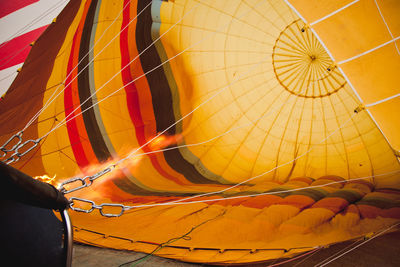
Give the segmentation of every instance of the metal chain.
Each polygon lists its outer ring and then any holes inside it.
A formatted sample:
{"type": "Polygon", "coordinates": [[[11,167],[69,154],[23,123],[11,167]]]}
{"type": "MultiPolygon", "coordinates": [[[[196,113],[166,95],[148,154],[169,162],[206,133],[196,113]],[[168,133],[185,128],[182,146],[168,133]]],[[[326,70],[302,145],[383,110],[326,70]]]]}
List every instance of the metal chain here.
{"type": "Polygon", "coordinates": [[[57,190],[61,191],[64,194],[68,194],[72,192],[77,191],[86,187],[88,187],[92,185],[93,181],[112,171],[116,166],[117,165],[112,165],[108,167],[99,172],[96,173],[96,174],[83,177],[74,177],[61,183],[57,190]],[[80,183],[82,184],[74,188],[68,189],[67,189],[63,186],[70,184],[75,183],[78,181],[82,182],[80,183]]]}
{"type": "Polygon", "coordinates": [[[96,205],[94,201],[86,199],[74,197],[70,197],[70,208],[74,211],[88,213],[90,213],[96,209],[98,209],[99,210],[101,215],[107,217],[120,217],[127,210],[131,209],[131,207],[130,206],[126,206],[122,204],[107,203],[99,204],[101,205],[96,205]],[[120,211],[116,213],[107,213],[102,209],[106,207],[119,207],[120,211]],[[79,204],[79,202],[85,204],[90,204],[90,205],[87,209],[83,208],[76,207],[75,204],[79,204]]]}
{"type": "Polygon", "coordinates": [[[23,131],[19,131],[21,132],[18,132],[12,136],[0,147],[0,152],[1,150],[2,154],[0,157],[1,158],[7,157],[6,156],[8,152],[16,151],[14,150],[22,143],[22,139],[23,131]],[[17,139],[18,140],[16,144],[9,149],[6,147],[15,139],[17,139]]]}
{"type": "Polygon", "coordinates": [[[4,153],[0,158],[4,158],[7,154],[9,152],[15,151],[14,152],[11,156],[4,160],[2,162],[6,164],[11,164],[19,161],[21,157],[25,156],[27,154],[39,145],[40,141],[44,138],[39,138],[35,140],[31,139],[26,141],[22,143],[22,136],[23,132],[19,132],[13,136],[1,147],[0,146],[0,150],[4,153]],[[18,142],[10,149],[5,148],[13,139],[18,138],[18,142]],[[24,148],[26,149],[22,152],[19,151],[24,148]]]}

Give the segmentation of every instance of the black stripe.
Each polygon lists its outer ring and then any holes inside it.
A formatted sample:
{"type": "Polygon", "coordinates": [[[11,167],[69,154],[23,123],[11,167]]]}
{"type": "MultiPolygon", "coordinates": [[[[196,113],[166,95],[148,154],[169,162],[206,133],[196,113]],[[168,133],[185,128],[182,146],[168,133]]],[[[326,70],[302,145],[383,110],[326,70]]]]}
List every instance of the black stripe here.
{"type": "MultiPolygon", "coordinates": [[[[171,91],[166,77],[162,67],[160,67],[146,75],[149,86],[151,91],[153,108],[155,116],[157,132],[163,131],[175,122],[171,91]]],[[[217,182],[206,178],[199,173],[192,164],[184,159],[178,150],[171,150],[163,153],[168,164],[176,171],[184,175],[186,179],[193,183],[200,184],[216,184],[217,182]]],[[[151,33],[152,22],[151,9],[147,8],[138,18],[136,33],[136,42],[139,53],[143,52],[153,41],[151,33]]],[[[159,57],[155,46],[153,45],[143,53],[140,57],[142,68],[145,73],[160,65],[161,61],[159,57]]],[[[138,13],[152,0],[139,0],[137,8],[138,13]]],[[[168,134],[172,135],[176,134],[175,126],[168,130],[168,134]]]]}
{"type": "MultiPolygon", "coordinates": [[[[79,59],[81,62],[78,67],[78,71],[80,74],[78,78],[79,96],[81,104],[88,99],[90,99],[80,107],[83,111],[94,103],[90,97],[91,95],[89,80],[89,68],[82,69],[89,64],[89,57],[87,53],[90,49],[90,41],[98,0],[93,0],[90,6],[86,17],[80,44],[79,59]]],[[[91,108],[82,114],[91,146],[97,158],[101,163],[112,158],[112,156],[104,140],[97,122],[94,110],[95,109],[91,108]]],[[[112,180],[114,184],[122,190],[131,194],[138,195],[168,196],[177,195],[169,192],[157,192],[149,191],[138,186],[132,182],[125,176],[121,177],[118,177],[112,180]]]]}
{"type": "MultiPolygon", "coordinates": [[[[81,109],[85,110],[93,104],[89,83],[89,67],[83,68],[89,64],[89,55],[86,55],[90,48],[90,41],[93,24],[97,6],[97,0],[93,0],[90,6],[86,17],[80,44],[79,59],[81,62],[78,67],[79,74],[78,78],[79,96],[81,104],[88,99],[86,103],[82,104],[81,109]]],[[[82,113],[87,133],[93,150],[97,158],[101,163],[111,158],[111,155],[105,143],[100,130],[97,124],[94,109],[90,107],[86,112],[82,113]]]]}

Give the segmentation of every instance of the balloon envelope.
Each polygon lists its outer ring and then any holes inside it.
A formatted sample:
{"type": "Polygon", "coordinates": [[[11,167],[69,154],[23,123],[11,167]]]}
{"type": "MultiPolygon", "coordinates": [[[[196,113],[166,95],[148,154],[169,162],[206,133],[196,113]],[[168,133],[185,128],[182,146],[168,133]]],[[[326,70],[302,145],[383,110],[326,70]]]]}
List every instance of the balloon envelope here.
{"type": "MultiPolygon", "coordinates": [[[[100,203],[121,203],[132,208],[123,211],[120,206],[104,205],[103,215],[124,213],[121,217],[104,218],[97,209],[88,213],[72,212],[76,240],[101,246],[142,251],[193,262],[231,263],[254,262],[289,256],[323,245],[356,238],[391,225],[400,219],[399,193],[399,164],[392,139],[383,125],[389,125],[389,131],[397,129],[390,109],[385,109],[383,119],[372,110],[359,108],[394,93],[388,82],[381,84],[382,90],[374,90],[364,84],[383,64],[367,70],[363,64],[339,63],[386,41],[390,33],[383,33],[372,44],[361,32],[363,9],[376,13],[373,1],[363,0],[312,26],[306,23],[318,20],[349,3],[343,0],[336,4],[294,1],[290,7],[285,1],[123,1],[77,0],[70,3],[35,46],[0,107],[1,141],[5,141],[22,128],[42,107],[46,107],[24,132],[24,139],[44,137],[39,146],[14,165],[32,175],[56,175],[60,182],[70,177],[91,175],[117,163],[112,172],[93,181],[92,185],[69,195],[100,203]]],[[[386,19],[398,27],[398,23],[388,5],[381,7],[386,19]]],[[[94,207],[91,202],[74,201],[74,206],[89,211],[94,207]]],[[[375,82],[394,78],[391,71],[381,73],[375,82]]],[[[393,42],[380,49],[392,49],[394,54],[396,48],[393,42]]],[[[392,56],[393,64],[399,64],[399,57],[392,56]]],[[[373,24],[382,26],[380,15],[373,24]]]]}

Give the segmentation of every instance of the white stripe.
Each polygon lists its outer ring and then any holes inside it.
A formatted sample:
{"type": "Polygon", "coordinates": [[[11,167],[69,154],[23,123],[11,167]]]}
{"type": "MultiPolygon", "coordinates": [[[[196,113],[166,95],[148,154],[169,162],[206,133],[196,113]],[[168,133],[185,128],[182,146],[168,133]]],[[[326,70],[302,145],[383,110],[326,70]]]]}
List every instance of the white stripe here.
{"type": "Polygon", "coordinates": [[[15,37],[16,33],[18,32],[17,36],[28,32],[43,26],[47,25],[58,15],[68,2],[69,1],[59,1],[60,4],[41,18],[37,18],[42,14],[46,12],[46,11],[57,3],[53,0],[43,0],[27,6],[12,13],[0,19],[0,43],[7,41],[15,37]],[[32,21],[35,21],[35,23],[29,27],[25,27],[32,21]]]}
{"type": "MultiPolygon", "coordinates": [[[[380,15],[383,21],[386,26],[386,27],[392,38],[394,38],[394,37],[384,17],[378,4],[376,0],[374,0],[380,15]]],[[[400,56],[400,52],[398,47],[396,43],[395,42],[395,46],[398,53],[400,56]]]]}
{"type": "Polygon", "coordinates": [[[312,26],[332,16],[338,13],[354,4],[360,1],[361,0],[356,0],[344,6],[329,14],[311,23],[310,22],[310,26],[312,26]]]}
{"type": "Polygon", "coordinates": [[[343,64],[353,60],[370,53],[389,44],[394,42],[400,39],[400,36],[397,37],[391,40],[376,47],[364,52],[352,57],[345,60],[339,62],[338,64],[343,64]]]}
{"type": "Polygon", "coordinates": [[[4,94],[5,94],[11,84],[15,78],[17,74],[17,69],[21,67],[22,67],[23,63],[21,63],[0,71],[0,97],[4,94]]]}

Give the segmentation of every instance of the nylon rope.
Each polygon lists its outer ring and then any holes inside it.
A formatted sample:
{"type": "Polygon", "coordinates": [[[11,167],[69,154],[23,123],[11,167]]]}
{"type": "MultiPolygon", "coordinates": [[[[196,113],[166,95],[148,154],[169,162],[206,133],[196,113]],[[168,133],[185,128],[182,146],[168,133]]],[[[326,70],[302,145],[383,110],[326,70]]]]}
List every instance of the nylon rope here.
{"type": "Polygon", "coordinates": [[[301,264],[306,261],[310,258],[319,253],[322,249],[322,247],[315,249],[314,252],[309,255],[303,259],[292,266],[293,267],[295,267],[301,264]]]}

